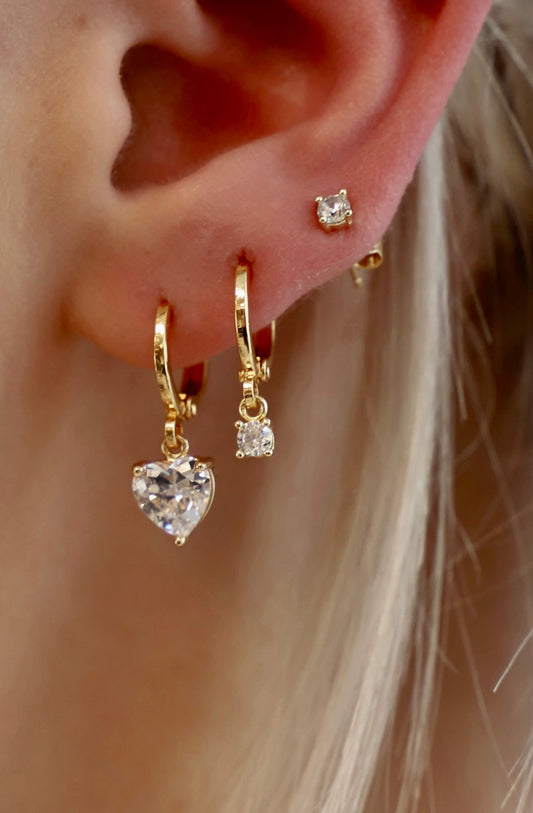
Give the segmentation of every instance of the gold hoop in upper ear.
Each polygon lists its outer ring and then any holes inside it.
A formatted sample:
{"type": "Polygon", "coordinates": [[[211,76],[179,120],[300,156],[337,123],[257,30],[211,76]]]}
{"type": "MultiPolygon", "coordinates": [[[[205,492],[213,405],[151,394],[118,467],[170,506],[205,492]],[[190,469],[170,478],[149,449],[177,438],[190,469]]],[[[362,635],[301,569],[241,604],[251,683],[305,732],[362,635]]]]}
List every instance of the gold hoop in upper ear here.
{"type": "Polygon", "coordinates": [[[154,364],[157,383],[165,411],[165,428],[162,449],[166,460],[134,465],[132,487],[135,499],[143,512],[157,527],[174,536],[177,545],[181,546],[206,515],[214,499],[215,483],[210,459],[199,459],[189,455],[189,444],[183,433],[183,423],[196,416],[196,400],[205,384],[207,366],[204,362],[184,369],[180,391],[176,389],[169,362],[168,343],[167,336],[171,311],[168,303],[163,303],[157,308],[154,337],[154,364]]]}
{"type": "Polygon", "coordinates": [[[237,434],[237,450],[236,455],[239,459],[250,457],[272,457],[275,441],[270,421],[267,417],[268,405],[265,399],[259,395],[259,382],[267,382],[270,377],[270,367],[275,341],[275,322],[252,336],[250,325],[248,294],[248,285],[249,265],[240,263],[235,270],[235,323],[237,347],[241,364],[239,380],[243,387],[243,397],[239,406],[239,412],[242,420],[236,422],[237,434]]]}
{"type": "Polygon", "coordinates": [[[362,271],[373,270],[379,268],[382,264],[384,259],[383,244],[380,240],[372,249],[371,251],[360,260],[352,265],[350,270],[355,283],[359,288],[363,283],[363,278],[361,274],[362,271]]]}

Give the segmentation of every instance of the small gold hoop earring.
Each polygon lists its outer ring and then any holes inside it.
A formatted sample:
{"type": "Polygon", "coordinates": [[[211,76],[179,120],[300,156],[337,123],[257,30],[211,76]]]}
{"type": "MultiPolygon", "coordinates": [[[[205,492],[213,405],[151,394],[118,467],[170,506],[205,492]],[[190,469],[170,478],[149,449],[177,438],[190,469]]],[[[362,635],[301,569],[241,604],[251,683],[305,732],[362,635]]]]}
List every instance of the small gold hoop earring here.
{"type": "Polygon", "coordinates": [[[237,434],[237,449],[236,456],[240,459],[250,457],[272,457],[275,441],[270,419],[267,418],[268,408],[267,402],[259,393],[259,382],[266,382],[270,379],[271,363],[275,340],[275,321],[252,336],[250,325],[248,291],[249,265],[239,264],[235,271],[235,323],[237,347],[241,365],[239,380],[243,387],[243,397],[239,406],[239,413],[242,419],[236,422],[237,434]]]}
{"type": "Polygon", "coordinates": [[[161,448],[166,460],[134,465],[132,487],[135,499],[146,516],[158,527],[174,537],[177,545],[181,546],[206,515],[213,501],[215,490],[215,482],[211,460],[195,458],[189,454],[189,443],[183,433],[183,423],[196,416],[197,408],[196,401],[205,383],[207,367],[205,362],[185,368],[183,372],[181,387],[177,390],[169,363],[168,342],[167,337],[171,312],[168,303],[161,303],[156,312],[154,339],[154,364],[157,383],[165,411],[164,439],[161,448]]]}
{"type": "Polygon", "coordinates": [[[183,370],[181,386],[178,392],[176,387],[169,362],[167,335],[170,317],[170,309],[168,304],[162,303],[157,310],[155,323],[154,344],[154,363],[156,378],[166,415],[165,424],[165,438],[162,445],[162,452],[169,457],[175,457],[188,453],[189,445],[183,434],[183,423],[197,415],[197,405],[195,400],[200,394],[205,384],[207,373],[207,363],[201,362],[183,370]]]}
{"type": "Polygon", "coordinates": [[[382,264],[384,260],[383,244],[380,240],[371,250],[371,251],[360,260],[353,264],[350,270],[354,281],[358,287],[362,286],[363,282],[362,272],[379,268],[382,264]]]}

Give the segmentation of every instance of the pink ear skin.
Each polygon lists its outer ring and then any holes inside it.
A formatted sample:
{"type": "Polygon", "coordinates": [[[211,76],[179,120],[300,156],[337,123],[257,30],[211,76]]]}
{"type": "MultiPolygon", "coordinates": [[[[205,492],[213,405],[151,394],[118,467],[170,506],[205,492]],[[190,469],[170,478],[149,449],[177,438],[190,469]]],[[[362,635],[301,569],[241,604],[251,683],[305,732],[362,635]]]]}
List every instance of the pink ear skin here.
{"type": "MultiPolygon", "coordinates": [[[[299,297],[350,266],[384,233],[412,176],[421,153],[460,72],[490,4],[488,0],[401,0],[368,4],[302,0],[264,4],[211,0],[198,4],[194,13],[183,4],[131,2],[136,18],[134,41],[124,51],[122,84],[131,110],[132,130],[108,174],[77,176],[81,191],[73,195],[65,184],[64,210],[73,212],[71,254],[64,257],[64,309],[69,325],[125,361],[150,366],[154,312],[161,297],[172,303],[176,314],[172,352],[176,364],[188,364],[221,351],[233,342],[233,270],[242,252],[255,259],[250,301],[254,325],[259,327],[279,315],[299,297]],[[351,228],[326,234],[316,221],[314,197],[336,192],[346,186],[355,211],[351,228]]],[[[109,155],[117,134],[104,126],[110,109],[118,103],[116,83],[110,80],[91,93],[85,105],[70,112],[77,120],[74,136],[83,139],[84,155],[109,155]]],[[[80,57],[78,77],[90,84],[92,59],[80,57]]]]}

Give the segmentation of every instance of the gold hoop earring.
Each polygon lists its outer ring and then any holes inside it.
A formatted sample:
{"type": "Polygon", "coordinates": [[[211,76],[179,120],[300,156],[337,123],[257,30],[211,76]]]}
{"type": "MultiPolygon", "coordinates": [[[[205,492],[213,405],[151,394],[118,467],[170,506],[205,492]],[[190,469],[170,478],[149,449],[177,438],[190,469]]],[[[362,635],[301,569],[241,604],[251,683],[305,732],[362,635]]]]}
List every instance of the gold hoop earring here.
{"type": "Polygon", "coordinates": [[[154,337],[154,362],[156,379],[165,410],[164,440],[161,447],[166,460],[134,465],[132,487],[134,496],[141,510],[158,528],[175,537],[176,546],[184,545],[191,533],[204,518],[212,504],[215,491],[215,482],[211,460],[195,458],[189,454],[189,444],[183,433],[183,423],[196,415],[197,408],[195,400],[199,395],[205,382],[207,366],[204,362],[184,369],[180,390],[177,392],[169,364],[168,343],[167,337],[171,307],[165,302],[157,308],[154,337]]]}
{"type": "Polygon", "coordinates": [[[380,240],[365,257],[353,264],[350,270],[355,284],[359,287],[363,285],[363,278],[361,272],[377,269],[382,265],[384,259],[383,244],[380,240]]]}
{"type": "Polygon", "coordinates": [[[239,459],[251,457],[272,457],[275,441],[270,419],[267,418],[268,408],[267,402],[259,393],[259,382],[267,382],[270,378],[270,368],[275,339],[275,322],[252,336],[250,326],[248,295],[248,282],[249,266],[240,263],[235,270],[235,322],[237,346],[241,365],[239,380],[243,387],[243,397],[239,406],[239,413],[242,419],[235,423],[237,430],[237,450],[236,455],[239,459]]]}

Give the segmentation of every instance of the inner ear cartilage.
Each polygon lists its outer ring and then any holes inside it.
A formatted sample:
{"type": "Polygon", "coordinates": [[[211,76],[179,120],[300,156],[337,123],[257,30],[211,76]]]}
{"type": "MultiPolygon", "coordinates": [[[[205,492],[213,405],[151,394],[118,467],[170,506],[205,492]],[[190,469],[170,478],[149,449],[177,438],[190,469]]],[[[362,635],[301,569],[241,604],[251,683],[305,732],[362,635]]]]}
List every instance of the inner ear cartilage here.
{"type": "Polygon", "coordinates": [[[335,230],[349,228],[353,222],[353,212],[351,204],[348,198],[346,189],[341,189],[337,194],[331,195],[325,197],[319,196],[314,199],[317,205],[316,212],[319,223],[325,231],[329,232],[335,230]]]}

